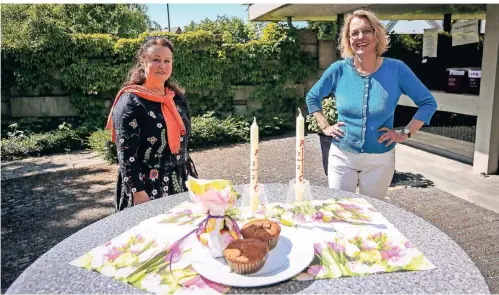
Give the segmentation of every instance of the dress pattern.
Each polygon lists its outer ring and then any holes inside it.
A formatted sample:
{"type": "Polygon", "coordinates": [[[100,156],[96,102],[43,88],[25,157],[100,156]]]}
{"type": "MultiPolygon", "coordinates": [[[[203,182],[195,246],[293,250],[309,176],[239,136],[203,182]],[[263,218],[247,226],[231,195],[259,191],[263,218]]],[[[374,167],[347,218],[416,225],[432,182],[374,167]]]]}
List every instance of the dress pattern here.
{"type": "Polygon", "coordinates": [[[180,136],[181,146],[178,154],[172,154],[168,146],[165,120],[161,111],[161,103],[150,101],[131,93],[124,93],[113,109],[113,121],[116,132],[116,145],[118,157],[119,167],[116,191],[116,207],[117,211],[133,206],[133,193],[143,191],[147,193],[151,200],[186,191],[185,182],[188,176],[198,177],[194,165],[187,152],[188,142],[191,130],[190,113],[185,97],[177,95],[173,98],[186,129],[186,134],[180,136]]]}

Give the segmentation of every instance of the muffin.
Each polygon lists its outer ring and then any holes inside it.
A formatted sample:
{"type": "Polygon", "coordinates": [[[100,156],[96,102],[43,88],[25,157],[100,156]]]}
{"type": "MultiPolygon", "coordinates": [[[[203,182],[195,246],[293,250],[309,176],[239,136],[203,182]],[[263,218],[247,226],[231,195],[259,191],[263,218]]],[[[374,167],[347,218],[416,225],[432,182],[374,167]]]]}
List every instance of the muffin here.
{"type": "Polygon", "coordinates": [[[246,224],[242,227],[241,232],[243,238],[252,238],[260,240],[268,245],[270,251],[276,246],[279,239],[280,231],[281,231],[280,227],[277,223],[270,220],[264,219],[259,220],[255,220],[250,222],[246,224]]]}
{"type": "Polygon", "coordinates": [[[251,274],[256,272],[262,268],[265,263],[269,249],[265,243],[257,239],[239,239],[230,243],[223,252],[223,254],[228,264],[233,271],[239,274],[251,274]]]}

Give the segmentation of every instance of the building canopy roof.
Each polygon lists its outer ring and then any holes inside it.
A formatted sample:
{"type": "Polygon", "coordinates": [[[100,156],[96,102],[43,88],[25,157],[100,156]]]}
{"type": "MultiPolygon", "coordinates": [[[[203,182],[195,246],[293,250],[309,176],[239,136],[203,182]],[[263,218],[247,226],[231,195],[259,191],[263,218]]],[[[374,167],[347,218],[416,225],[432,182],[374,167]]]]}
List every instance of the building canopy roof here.
{"type": "Polygon", "coordinates": [[[380,19],[387,20],[439,20],[443,19],[444,15],[450,13],[453,20],[485,19],[486,8],[486,4],[252,4],[249,8],[249,17],[250,21],[283,21],[292,16],[292,21],[335,21],[338,14],[345,14],[353,11],[357,9],[365,8],[374,11],[380,19]]]}

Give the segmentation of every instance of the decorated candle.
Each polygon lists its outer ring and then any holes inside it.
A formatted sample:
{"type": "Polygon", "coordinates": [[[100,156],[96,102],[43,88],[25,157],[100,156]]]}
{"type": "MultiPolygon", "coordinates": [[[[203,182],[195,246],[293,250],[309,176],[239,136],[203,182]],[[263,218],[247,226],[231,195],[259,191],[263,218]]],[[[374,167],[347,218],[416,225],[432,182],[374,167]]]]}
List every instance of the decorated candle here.
{"type": "Polygon", "coordinates": [[[259,137],[259,130],[258,126],[256,122],[256,117],[251,125],[250,136],[251,147],[250,164],[250,184],[249,188],[250,192],[250,206],[252,211],[256,211],[259,205],[258,184],[258,167],[259,137]]]}
{"type": "Polygon", "coordinates": [[[296,200],[299,201],[303,200],[303,191],[304,169],[304,125],[305,127],[304,121],[304,117],[303,117],[300,109],[298,107],[299,114],[296,120],[296,182],[295,180],[296,186],[295,185],[296,193],[296,200]]]}

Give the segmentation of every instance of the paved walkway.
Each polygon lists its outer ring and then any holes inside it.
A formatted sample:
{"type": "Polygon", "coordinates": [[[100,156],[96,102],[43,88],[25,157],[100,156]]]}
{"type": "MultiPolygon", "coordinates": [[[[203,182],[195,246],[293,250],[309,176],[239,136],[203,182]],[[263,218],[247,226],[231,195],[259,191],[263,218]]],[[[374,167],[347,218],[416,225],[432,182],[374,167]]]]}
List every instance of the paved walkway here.
{"type": "Polygon", "coordinates": [[[398,145],[396,155],[396,170],[402,172],[409,172],[420,175],[428,179],[431,179],[435,186],[437,188],[465,200],[495,212],[499,214],[499,175],[481,175],[472,172],[472,166],[427,152],[404,145],[398,145]]]}
{"type": "MultiPolygon", "coordinates": [[[[104,163],[93,154],[85,152],[40,158],[2,164],[2,226],[1,230],[2,244],[2,293],[23,270],[49,249],[78,230],[113,213],[113,196],[116,166],[104,163]]],[[[441,158],[406,146],[398,146],[396,154],[397,160],[397,169],[391,189],[383,200],[405,209],[429,221],[457,242],[469,255],[481,271],[493,293],[499,293],[499,214],[478,206],[445,192],[454,186],[445,188],[444,178],[451,183],[452,178],[445,172],[435,172],[455,167],[441,158]]],[[[249,160],[242,160],[249,150],[249,143],[229,147],[219,148],[192,153],[193,159],[202,178],[231,178],[235,184],[248,183],[249,160]]],[[[260,177],[262,182],[286,182],[294,177],[294,137],[262,141],[260,158],[261,170],[260,177]]],[[[328,185],[322,167],[317,135],[306,136],[306,156],[305,175],[314,185],[328,185]]],[[[497,178],[473,178],[473,183],[495,186],[497,178]]],[[[453,189],[459,186],[474,189],[459,178],[453,189]]],[[[467,172],[455,170],[456,176],[465,177],[467,172]]]]}

